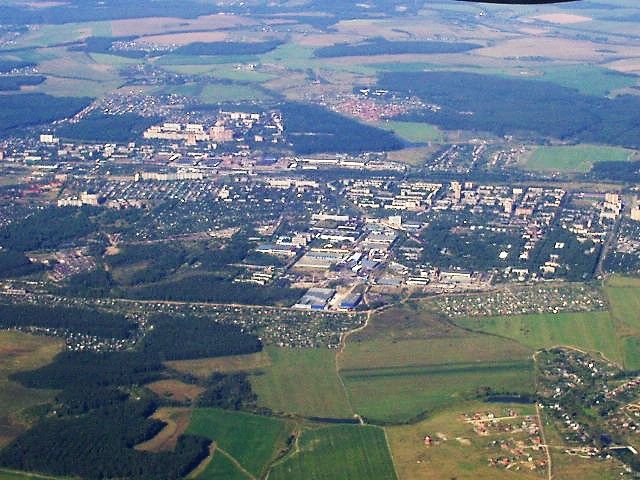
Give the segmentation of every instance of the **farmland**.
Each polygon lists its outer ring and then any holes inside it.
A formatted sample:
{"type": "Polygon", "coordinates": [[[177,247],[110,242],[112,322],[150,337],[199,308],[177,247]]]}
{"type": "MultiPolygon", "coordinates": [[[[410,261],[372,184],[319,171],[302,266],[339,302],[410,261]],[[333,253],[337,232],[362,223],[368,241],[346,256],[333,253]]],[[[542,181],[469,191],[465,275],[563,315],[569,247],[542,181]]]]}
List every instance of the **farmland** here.
{"type": "Polygon", "coordinates": [[[43,337],[36,337],[18,332],[2,331],[0,335],[0,413],[0,445],[4,444],[19,433],[25,427],[19,417],[20,411],[31,406],[46,402],[53,396],[51,391],[29,389],[7,378],[12,373],[37,368],[51,361],[55,355],[61,350],[62,341],[43,337]]]}
{"type": "Polygon", "coordinates": [[[480,318],[458,322],[465,327],[504,337],[511,338],[533,349],[548,348],[558,345],[568,345],[587,350],[601,352],[608,358],[618,362],[622,360],[616,340],[614,324],[608,312],[586,312],[578,313],[542,314],[480,318]]]}
{"type": "Polygon", "coordinates": [[[425,304],[415,303],[391,308],[377,315],[366,329],[350,337],[345,350],[339,359],[340,371],[355,411],[371,420],[389,422],[405,422],[442,408],[454,400],[463,400],[476,395],[478,389],[487,388],[497,391],[528,393],[533,390],[533,370],[530,358],[531,350],[515,342],[494,336],[470,333],[443,320],[425,304]]]}
{"type": "Polygon", "coordinates": [[[637,152],[622,148],[584,145],[576,146],[538,147],[534,152],[530,159],[526,162],[525,168],[530,170],[541,171],[582,172],[588,172],[595,162],[618,161],[627,161],[637,157],[637,152]]]}
{"type": "Polygon", "coordinates": [[[425,123],[413,122],[404,122],[388,121],[379,125],[383,128],[392,131],[401,138],[409,142],[416,143],[421,143],[432,142],[439,143],[444,140],[442,132],[436,127],[425,123]]]}
{"type": "Polygon", "coordinates": [[[279,412],[294,413],[307,416],[345,418],[351,418],[353,414],[335,369],[334,351],[326,349],[279,349],[270,347],[266,349],[271,359],[271,365],[251,377],[251,383],[258,396],[258,404],[279,412]]]}
{"type": "Polygon", "coordinates": [[[390,480],[396,478],[392,461],[387,448],[384,431],[380,427],[367,426],[339,425],[303,431],[297,441],[295,451],[274,466],[268,477],[276,480],[301,479],[324,479],[365,480],[369,479],[390,480]]]}
{"type": "MultiPolygon", "coordinates": [[[[291,425],[286,421],[244,413],[215,409],[194,409],[187,433],[203,436],[216,442],[216,446],[232,457],[245,469],[253,475],[260,476],[265,470],[268,464],[285,445],[286,440],[292,429],[291,425]]],[[[213,478],[213,472],[219,467],[215,467],[217,452],[203,472],[201,478],[213,478]]]]}

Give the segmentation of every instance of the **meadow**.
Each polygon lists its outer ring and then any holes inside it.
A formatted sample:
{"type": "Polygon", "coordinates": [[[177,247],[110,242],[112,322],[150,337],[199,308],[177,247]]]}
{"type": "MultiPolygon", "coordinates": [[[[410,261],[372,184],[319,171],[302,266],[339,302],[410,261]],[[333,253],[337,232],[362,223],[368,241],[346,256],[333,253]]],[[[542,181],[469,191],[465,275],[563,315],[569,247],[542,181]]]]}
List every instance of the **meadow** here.
{"type": "Polygon", "coordinates": [[[444,136],[442,131],[436,127],[427,123],[413,122],[386,121],[379,123],[379,127],[394,132],[396,135],[405,140],[412,143],[425,143],[429,142],[440,143],[444,141],[444,136]]]}
{"type": "MultiPolygon", "coordinates": [[[[293,428],[289,422],[273,418],[255,415],[247,413],[209,408],[200,408],[193,411],[190,424],[186,433],[203,436],[214,441],[217,447],[223,450],[245,469],[256,477],[261,476],[280,450],[285,447],[286,441],[293,428]]],[[[220,467],[216,467],[216,452],[211,461],[204,470],[199,478],[214,478],[213,473],[220,467]]]]}
{"type": "Polygon", "coordinates": [[[47,390],[36,390],[27,388],[9,379],[10,375],[15,372],[31,370],[49,363],[62,348],[62,341],[51,338],[30,335],[13,331],[0,331],[0,447],[24,430],[24,420],[20,418],[20,412],[29,407],[49,401],[55,393],[47,390]]]}
{"type": "Polygon", "coordinates": [[[275,464],[269,474],[269,478],[274,480],[319,479],[366,480],[370,479],[383,480],[391,480],[397,478],[385,438],[384,432],[380,427],[353,425],[338,425],[302,431],[293,452],[275,464]]]}
{"type": "Polygon", "coordinates": [[[513,339],[533,349],[548,348],[560,345],[570,346],[594,352],[600,352],[610,359],[617,362],[622,363],[622,359],[618,346],[613,322],[608,312],[582,312],[578,313],[542,314],[475,318],[458,322],[461,326],[495,335],[513,339]]]}
{"type": "Polygon", "coordinates": [[[638,153],[632,150],[616,147],[612,147],[589,145],[577,145],[575,146],[564,146],[542,147],[536,148],[532,155],[527,161],[523,168],[535,171],[554,171],[572,173],[585,173],[589,171],[595,162],[618,161],[628,161],[638,157],[638,153]]]}
{"type": "Polygon", "coordinates": [[[266,350],[271,360],[271,365],[250,377],[251,385],[258,396],[258,404],[278,412],[294,413],[298,415],[332,418],[351,418],[353,414],[335,368],[335,352],[328,349],[281,349],[267,346],[266,350]]]}
{"type": "Polygon", "coordinates": [[[531,393],[534,385],[533,366],[531,359],[532,350],[513,341],[499,337],[469,332],[441,318],[428,304],[416,302],[390,308],[375,316],[367,328],[350,337],[344,351],[339,358],[340,374],[344,381],[355,412],[373,421],[395,423],[409,422],[426,414],[430,415],[453,402],[474,398],[480,390],[488,389],[504,392],[531,393]]]}

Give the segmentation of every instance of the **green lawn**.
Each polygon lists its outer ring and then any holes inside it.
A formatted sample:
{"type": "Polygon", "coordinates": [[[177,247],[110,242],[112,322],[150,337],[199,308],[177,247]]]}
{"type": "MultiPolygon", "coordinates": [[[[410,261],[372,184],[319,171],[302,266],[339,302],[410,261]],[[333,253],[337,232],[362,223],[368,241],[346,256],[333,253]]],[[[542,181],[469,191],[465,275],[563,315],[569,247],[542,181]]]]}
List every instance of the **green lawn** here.
{"type": "MultiPolygon", "coordinates": [[[[240,412],[223,410],[211,408],[194,409],[187,433],[203,436],[216,442],[218,446],[234,458],[248,471],[255,476],[260,476],[279,450],[284,447],[287,438],[293,428],[288,422],[277,419],[240,412]]],[[[216,465],[217,452],[211,461],[199,478],[214,478],[212,473],[225,466],[216,465]]]]}
{"type": "Polygon", "coordinates": [[[606,357],[622,363],[622,358],[617,344],[615,328],[609,312],[580,312],[578,313],[540,314],[494,317],[486,317],[462,320],[457,323],[467,328],[513,339],[536,350],[560,345],[571,346],[586,350],[602,352],[606,357]]]}
{"type": "Polygon", "coordinates": [[[379,427],[354,425],[341,425],[303,431],[298,442],[297,450],[275,466],[268,475],[271,480],[331,480],[335,479],[346,480],[366,480],[373,479],[380,480],[395,479],[396,477],[391,457],[388,449],[383,430],[379,427]]]}
{"type": "Polygon", "coordinates": [[[616,147],[597,146],[587,145],[578,145],[576,146],[564,146],[542,147],[537,148],[529,160],[525,163],[525,169],[536,171],[554,171],[572,173],[584,173],[589,171],[595,162],[616,161],[627,161],[638,157],[638,153],[632,150],[616,147]]]}
{"type": "Polygon", "coordinates": [[[379,127],[387,130],[393,131],[396,135],[409,142],[416,143],[434,142],[438,143],[444,140],[443,134],[441,130],[435,126],[426,123],[414,122],[390,121],[385,121],[378,124],[379,127]]]}
{"type": "Polygon", "coordinates": [[[632,369],[640,369],[640,280],[621,277],[614,277],[606,283],[605,290],[609,303],[612,318],[618,334],[621,339],[621,348],[623,355],[623,364],[625,368],[632,369]]]}
{"type": "Polygon", "coordinates": [[[258,403],[275,411],[294,413],[309,416],[333,418],[349,418],[353,415],[335,369],[335,352],[328,349],[293,349],[269,347],[266,350],[271,359],[271,365],[263,370],[262,374],[251,376],[251,383],[258,396],[258,403]]]}

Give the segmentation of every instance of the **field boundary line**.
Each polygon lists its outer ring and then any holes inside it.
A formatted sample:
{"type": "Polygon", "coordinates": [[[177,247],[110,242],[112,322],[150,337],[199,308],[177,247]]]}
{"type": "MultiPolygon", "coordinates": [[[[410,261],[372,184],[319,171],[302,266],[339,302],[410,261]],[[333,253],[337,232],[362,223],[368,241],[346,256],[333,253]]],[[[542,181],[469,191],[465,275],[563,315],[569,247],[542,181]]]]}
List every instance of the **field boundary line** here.
{"type": "Polygon", "coordinates": [[[389,442],[387,433],[386,428],[382,427],[378,427],[382,429],[385,440],[385,441],[389,455],[391,459],[395,477],[396,477],[396,480],[397,480],[401,479],[398,473],[396,464],[392,449],[389,442]]]}
{"type": "Polygon", "coordinates": [[[234,457],[224,450],[218,446],[217,451],[221,453],[223,455],[229,460],[246,476],[252,480],[257,480],[255,476],[253,475],[242,466],[234,457]]]}

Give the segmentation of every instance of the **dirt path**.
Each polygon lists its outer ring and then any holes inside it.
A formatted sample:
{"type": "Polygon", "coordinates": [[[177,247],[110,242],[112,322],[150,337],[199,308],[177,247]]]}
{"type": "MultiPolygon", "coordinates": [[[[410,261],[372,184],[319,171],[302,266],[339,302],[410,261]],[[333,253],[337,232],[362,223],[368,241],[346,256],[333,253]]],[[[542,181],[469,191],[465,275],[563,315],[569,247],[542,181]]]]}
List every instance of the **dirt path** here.
{"type": "MultiPolygon", "coordinates": [[[[538,402],[536,400],[535,407],[537,420],[540,428],[540,435],[547,460],[547,480],[553,480],[552,465],[552,460],[548,444],[546,438],[544,426],[542,419],[538,402]]],[[[536,368],[535,377],[535,392],[538,392],[538,387],[537,360],[538,354],[541,352],[537,351],[533,354],[533,361],[536,368]]]]}
{"type": "Polygon", "coordinates": [[[252,480],[256,480],[256,477],[249,472],[232,456],[227,452],[221,448],[217,447],[216,451],[223,455],[230,461],[246,476],[252,480]]]}

